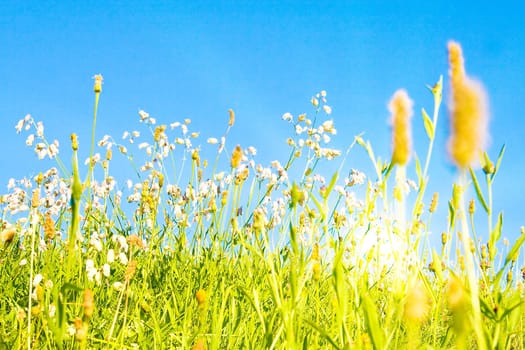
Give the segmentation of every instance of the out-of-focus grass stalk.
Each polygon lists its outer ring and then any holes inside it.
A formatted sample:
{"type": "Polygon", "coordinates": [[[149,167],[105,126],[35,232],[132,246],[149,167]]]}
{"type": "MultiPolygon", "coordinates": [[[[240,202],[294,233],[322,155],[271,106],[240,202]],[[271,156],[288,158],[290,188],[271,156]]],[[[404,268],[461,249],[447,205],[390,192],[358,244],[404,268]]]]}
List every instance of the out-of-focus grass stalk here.
{"type": "Polygon", "coordinates": [[[459,215],[461,231],[461,238],[467,274],[470,303],[472,310],[471,321],[479,349],[485,350],[487,346],[480,306],[478,278],[474,263],[474,257],[471,248],[471,237],[467,217],[464,194],[467,187],[467,171],[473,164],[483,149],[485,145],[488,132],[487,128],[488,122],[485,94],[480,85],[471,80],[466,74],[461,46],[457,42],[449,41],[448,46],[451,86],[450,126],[451,132],[448,142],[448,149],[451,159],[455,164],[460,172],[458,190],[454,191],[453,200],[459,209],[459,215]]]}

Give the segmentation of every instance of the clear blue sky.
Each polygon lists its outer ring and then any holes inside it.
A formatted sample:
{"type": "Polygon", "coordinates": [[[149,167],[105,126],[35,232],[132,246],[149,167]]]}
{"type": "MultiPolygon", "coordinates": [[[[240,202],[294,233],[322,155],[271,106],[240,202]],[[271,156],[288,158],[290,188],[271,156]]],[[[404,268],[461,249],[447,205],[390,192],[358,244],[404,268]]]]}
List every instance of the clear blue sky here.
{"type": "MultiPolygon", "coordinates": [[[[5,193],[8,179],[34,175],[54,163],[39,162],[31,149],[25,146],[25,135],[16,135],[14,125],[28,113],[44,122],[48,139],[60,139],[62,158],[69,163],[69,133],[78,132],[83,151],[89,148],[93,101],[93,74],[101,73],[105,77],[99,112],[97,138],[109,133],[119,139],[123,131],[139,128],[137,111],[142,108],[164,123],[191,118],[194,131],[200,131],[203,145],[207,137],[221,135],[227,121],[227,110],[233,107],[238,118],[229,138],[230,144],[253,145],[258,149],[258,158],[263,164],[282,155],[290,128],[280,118],[284,112],[299,113],[311,111],[309,97],[323,89],[327,91],[338,133],[333,144],[343,149],[362,131],[384,159],[390,155],[387,102],[396,89],[404,87],[415,102],[414,130],[416,150],[423,156],[426,145],[419,109],[432,110],[432,98],[424,85],[435,83],[442,73],[448,88],[446,42],[454,38],[463,45],[468,72],[482,81],[489,94],[491,111],[491,156],[495,158],[503,142],[507,148],[500,175],[496,180],[494,204],[496,211],[503,210],[505,217],[503,237],[514,237],[525,222],[523,201],[525,165],[525,119],[525,6],[519,1],[502,2],[438,1],[256,1],[23,1],[5,0],[0,2],[0,76],[3,86],[0,102],[0,185],[5,193]]],[[[430,170],[430,191],[441,191],[440,209],[444,212],[455,174],[445,155],[448,118],[443,108],[440,118],[433,164],[430,170]]],[[[367,175],[373,176],[363,151],[355,148],[346,162],[346,167],[367,170],[367,175]]]]}

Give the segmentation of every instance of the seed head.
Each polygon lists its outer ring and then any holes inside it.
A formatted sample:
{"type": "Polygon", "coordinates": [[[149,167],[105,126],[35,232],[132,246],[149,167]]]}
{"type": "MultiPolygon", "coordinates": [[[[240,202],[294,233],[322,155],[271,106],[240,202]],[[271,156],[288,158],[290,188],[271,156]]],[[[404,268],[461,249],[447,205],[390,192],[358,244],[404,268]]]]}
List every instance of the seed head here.
{"type": "Polygon", "coordinates": [[[234,109],[229,109],[228,111],[229,115],[229,119],[228,126],[230,127],[234,125],[235,119],[235,114],[233,110],[234,109]]]}
{"type": "Polygon", "coordinates": [[[206,343],[204,339],[201,339],[197,340],[191,349],[192,350],[205,350],[206,348],[206,343]]]}
{"type": "Polygon", "coordinates": [[[392,163],[401,165],[405,165],[408,161],[411,155],[412,141],[410,120],[414,111],[412,111],[413,102],[409,97],[406,91],[401,89],[395,92],[389,103],[388,108],[391,114],[392,136],[392,146],[393,150],[392,157],[392,163]]]}
{"type": "Polygon", "coordinates": [[[464,63],[461,46],[457,42],[450,41],[448,44],[450,74],[451,82],[450,117],[450,136],[448,142],[448,152],[453,162],[460,168],[467,168],[472,165],[477,156],[483,151],[486,145],[488,136],[488,112],[486,95],[481,84],[469,78],[466,74],[464,67],[464,63]]]}
{"type": "Polygon", "coordinates": [[[434,192],[434,194],[433,194],[429,209],[430,214],[431,213],[435,212],[435,211],[437,207],[438,202],[439,194],[438,192],[434,192]]]}
{"type": "Polygon", "coordinates": [[[103,78],[101,74],[98,74],[93,77],[95,81],[94,86],[94,92],[96,93],[100,93],[102,89],[102,84],[103,78]]]}
{"type": "Polygon", "coordinates": [[[136,271],[137,263],[137,261],[136,260],[132,260],[128,262],[126,270],[124,276],[126,281],[130,281],[131,279],[134,275],[136,271]]]}
{"type": "Polygon", "coordinates": [[[32,193],[31,206],[34,210],[34,208],[38,208],[40,201],[40,190],[38,189],[34,189],[32,193]]]}
{"type": "Polygon", "coordinates": [[[311,259],[315,261],[319,261],[320,260],[319,247],[319,243],[315,243],[312,249],[312,252],[311,259]]]}
{"type": "Polygon", "coordinates": [[[192,153],[192,159],[195,163],[197,167],[200,167],[200,160],[199,151],[198,149],[194,149],[192,153]]]}
{"type": "Polygon", "coordinates": [[[77,151],[78,149],[78,139],[76,134],[74,132],[72,135],[71,133],[71,137],[72,147],[73,151],[77,151]]]}
{"type": "Polygon", "coordinates": [[[6,227],[8,228],[3,229],[0,235],[0,240],[5,243],[11,243],[16,233],[16,231],[15,227],[6,227]]]}
{"type": "Polygon", "coordinates": [[[441,241],[443,246],[445,246],[447,244],[448,238],[448,234],[445,232],[444,231],[441,235],[441,241]]]}
{"type": "Polygon", "coordinates": [[[84,314],[87,319],[91,318],[94,312],[94,300],[93,291],[90,289],[86,289],[85,291],[84,289],[83,300],[83,304],[84,314]]]}
{"type": "Polygon", "coordinates": [[[201,306],[205,303],[207,298],[207,294],[205,290],[203,289],[199,289],[196,293],[196,299],[199,306],[201,306]]]}
{"type": "Polygon", "coordinates": [[[320,279],[321,275],[321,266],[318,260],[313,264],[312,269],[313,279],[317,281],[318,280],[320,279]]]}
{"type": "Polygon", "coordinates": [[[405,304],[404,309],[404,317],[407,323],[418,324],[424,321],[428,314],[430,310],[429,297],[426,290],[424,285],[421,281],[417,281],[410,289],[407,295],[405,304]]]}
{"type": "Polygon", "coordinates": [[[50,212],[47,212],[45,216],[44,223],[44,235],[47,240],[51,240],[54,239],[55,235],[56,235],[55,224],[51,216],[50,212]]]}
{"type": "Polygon", "coordinates": [[[242,159],[242,147],[241,149],[240,145],[237,145],[234,150],[232,154],[231,161],[231,166],[234,170],[235,169],[239,166],[242,159]]]}
{"type": "Polygon", "coordinates": [[[475,203],[474,199],[471,199],[469,202],[468,211],[470,215],[473,215],[475,212],[475,203]]]}

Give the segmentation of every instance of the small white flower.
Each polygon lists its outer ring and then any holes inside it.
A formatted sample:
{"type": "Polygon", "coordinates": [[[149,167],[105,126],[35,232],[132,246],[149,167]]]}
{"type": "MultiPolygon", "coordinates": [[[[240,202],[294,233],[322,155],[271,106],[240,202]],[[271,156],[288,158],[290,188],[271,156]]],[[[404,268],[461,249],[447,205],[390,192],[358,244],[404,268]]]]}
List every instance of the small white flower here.
{"type": "Polygon", "coordinates": [[[343,195],[343,197],[346,193],[343,187],[339,185],[336,185],[334,188],[335,191],[341,195],[343,195]]]}
{"type": "Polygon", "coordinates": [[[149,118],[151,116],[148,113],[142,110],[139,110],[138,115],[139,113],[140,119],[141,123],[142,122],[149,118]]]}
{"type": "Polygon", "coordinates": [[[283,120],[291,122],[293,121],[293,117],[291,113],[287,112],[283,114],[282,117],[283,120]]]}
{"type": "Polygon", "coordinates": [[[31,134],[27,137],[26,141],[26,145],[28,146],[32,146],[35,138],[34,134],[31,134]]]}
{"type": "Polygon", "coordinates": [[[127,265],[128,261],[128,259],[125,253],[121,252],[122,253],[119,253],[118,257],[120,261],[123,265],[127,265]]]}
{"type": "Polygon", "coordinates": [[[14,178],[10,178],[8,181],[8,185],[7,186],[8,190],[11,190],[15,188],[16,186],[16,180],[14,178]]]}
{"type": "Polygon", "coordinates": [[[26,120],[22,119],[21,120],[20,119],[15,127],[17,133],[21,133],[23,126],[24,128],[25,121],[26,120]]]}
{"type": "Polygon", "coordinates": [[[33,286],[40,285],[38,284],[42,281],[43,277],[41,274],[37,274],[37,276],[36,274],[33,280],[33,286]]]}
{"type": "Polygon", "coordinates": [[[327,105],[323,105],[323,109],[326,114],[329,115],[332,113],[332,109],[331,107],[327,105]]]}
{"type": "Polygon", "coordinates": [[[102,272],[105,277],[109,277],[110,276],[111,268],[110,270],[110,265],[106,263],[102,267],[102,272]]]}
{"type": "Polygon", "coordinates": [[[20,266],[24,266],[27,265],[27,259],[23,258],[25,259],[22,259],[19,263],[20,266]]]}
{"type": "Polygon", "coordinates": [[[208,144],[216,144],[218,143],[218,139],[216,138],[210,137],[212,138],[208,138],[207,141],[208,144]]]}
{"type": "Polygon", "coordinates": [[[49,304],[48,311],[49,317],[51,317],[51,318],[55,316],[56,312],[56,308],[54,304],[49,304]]]}
{"type": "Polygon", "coordinates": [[[73,324],[69,324],[67,328],[67,334],[70,336],[74,336],[76,333],[76,329],[74,325],[73,324]]]}
{"type": "Polygon", "coordinates": [[[37,123],[37,136],[41,138],[44,136],[44,127],[42,122],[40,121],[38,122],[37,123]]]}
{"type": "Polygon", "coordinates": [[[114,249],[109,249],[107,255],[107,262],[109,263],[113,263],[115,259],[115,253],[114,249]]]}
{"type": "Polygon", "coordinates": [[[112,285],[115,290],[119,291],[123,291],[124,289],[124,284],[121,282],[117,282],[119,281],[115,282],[114,281],[113,285],[112,285]]]}

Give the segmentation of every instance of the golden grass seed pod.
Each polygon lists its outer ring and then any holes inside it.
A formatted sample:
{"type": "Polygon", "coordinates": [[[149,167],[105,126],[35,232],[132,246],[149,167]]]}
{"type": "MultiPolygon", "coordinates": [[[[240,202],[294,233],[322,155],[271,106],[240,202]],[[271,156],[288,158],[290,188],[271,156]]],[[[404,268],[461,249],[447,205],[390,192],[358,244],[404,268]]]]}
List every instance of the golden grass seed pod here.
{"type": "Polygon", "coordinates": [[[9,243],[12,242],[16,233],[16,230],[14,226],[12,227],[8,227],[2,230],[2,231],[0,234],[0,240],[5,243],[9,243]]]}
{"type": "Polygon", "coordinates": [[[96,93],[100,93],[102,89],[103,77],[101,74],[98,74],[93,77],[95,81],[94,86],[94,92],[96,93]]]}
{"type": "Polygon", "coordinates": [[[391,114],[392,136],[392,163],[402,165],[406,165],[410,158],[412,150],[412,140],[410,119],[411,119],[413,112],[412,110],[413,102],[409,97],[406,91],[402,89],[395,92],[388,105],[388,108],[391,114]]]}
{"type": "Polygon", "coordinates": [[[230,127],[234,125],[235,119],[235,111],[234,113],[233,109],[229,109],[228,111],[229,115],[229,119],[228,126],[230,127]]]}
{"type": "Polygon", "coordinates": [[[466,74],[464,66],[464,61],[461,47],[457,42],[451,41],[448,43],[449,61],[449,72],[451,80],[450,117],[450,135],[448,141],[448,150],[451,160],[460,168],[466,169],[471,166],[485,148],[488,136],[488,112],[486,95],[481,84],[469,78],[466,74]]]}
{"type": "Polygon", "coordinates": [[[240,145],[237,145],[232,153],[231,160],[231,167],[232,169],[236,169],[239,166],[242,159],[242,149],[240,145]]]}
{"type": "Polygon", "coordinates": [[[89,319],[90,318],[91,318],[94,312],[94,298],[93,291],[90,289],[85,289],[83,295],[83,304],[82,304],[84,312],[84,316],[89,319]]]}
{"type": "Polygon", "coordinates": [[[207,294],[205,290],[203,289],[199,289],[196,293],[196,295],[195,295],[198,305],[201,306],[206,302],[207,298],[207,294]]]}
{"type": "Polygon", "coordinates": [[[429,208],[429,212],[432,213],[434,213],[437,208],[439,196],[439,194],[438,192],[434,192],[432,198],[429,208]]]}

